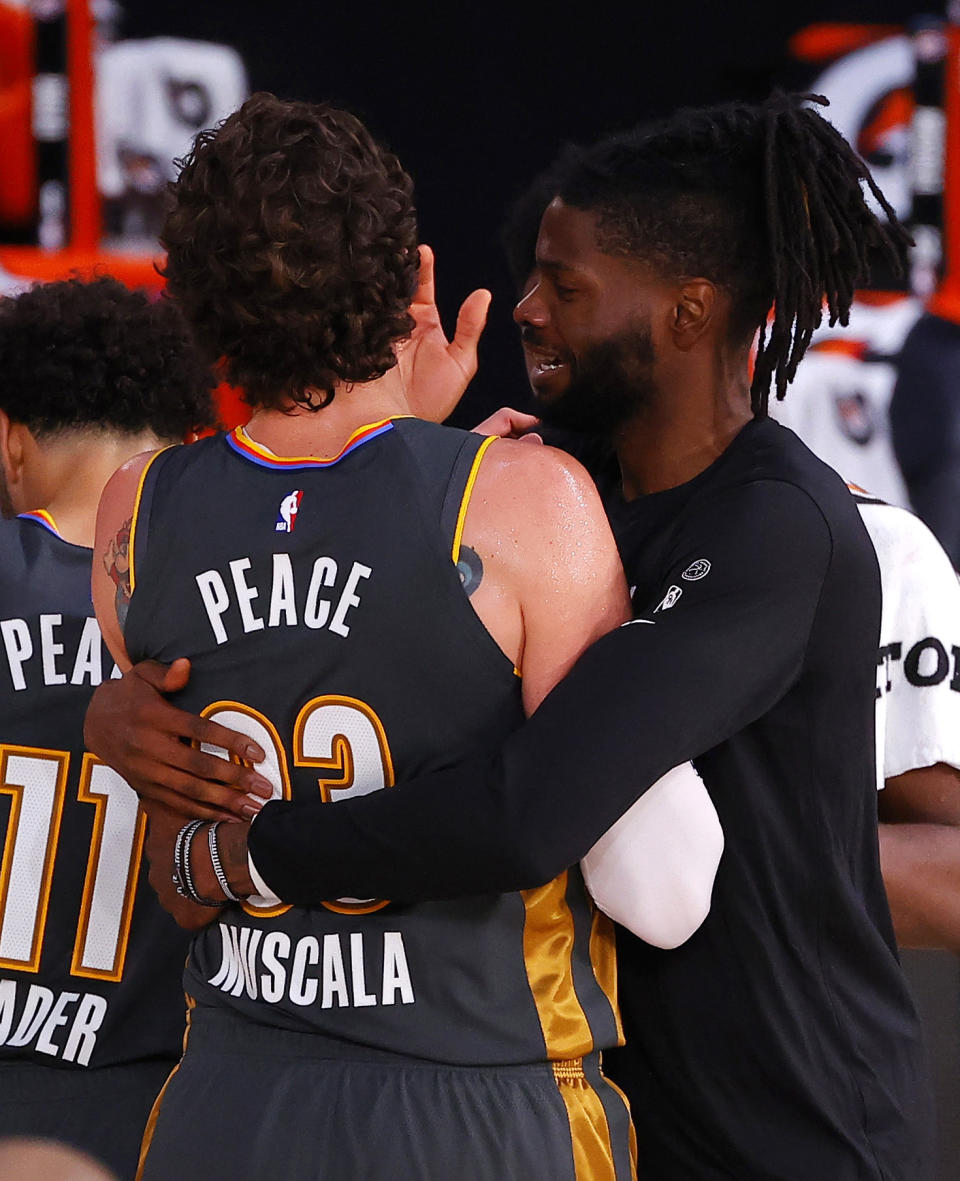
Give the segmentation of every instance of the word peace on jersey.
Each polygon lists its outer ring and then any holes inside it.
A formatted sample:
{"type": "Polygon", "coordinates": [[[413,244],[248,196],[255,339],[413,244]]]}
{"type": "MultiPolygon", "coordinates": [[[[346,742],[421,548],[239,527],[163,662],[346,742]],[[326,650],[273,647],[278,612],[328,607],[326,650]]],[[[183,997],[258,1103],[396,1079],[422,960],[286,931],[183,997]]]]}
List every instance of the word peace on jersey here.
{"type": "Polygon", "coordinates": [[[299,577],[295,582],[295,570],[289,553],[280,552],[272,554],[272,571],[269,591],[263,586],[264,594],[246,578],[253,564],[248,556],[229,561],[229,576],[213,568],[196,575],[195,579],[211,629],[218,645],[227,642],[228,635],[224,620],[233,600],[236,604],[237,616],[227,616],[228,620],[236,618],[245,633],[276,627],[297,627],[300,621],[311,630],[324,628],[343,637],[349,636],[350,628],[346,618],[349,611],[360,605],[359,584],[373,574],[372,568],[354,560],[338,594],[327,599],[323,589],[335,588],[339,578],[339,565],[333,557],[318,556],[306,570],[299,568],[299,577]],[[269,607],[266,620],[252,606],[257,599],[269,607]]]}
{"type": "MultiPolygon", "coordinates": [[[[21,691],[28,687],[28,673],[31,683],[52,686],[67,684],[97,686],[102,682],[104,673],[103,651],[99,627],[95,618],[87,617],[77,637],[73,626],[66,629],[72,637],[67,651],[68,639],[63,633],[64,623],[62,614],[46,613],[30,619],[14,618],[0,620],[0,633],[11,684],[14,690],[21,691]]],[[[121,674],[114,664],[109,677],[118,678],[121,674]]]]}

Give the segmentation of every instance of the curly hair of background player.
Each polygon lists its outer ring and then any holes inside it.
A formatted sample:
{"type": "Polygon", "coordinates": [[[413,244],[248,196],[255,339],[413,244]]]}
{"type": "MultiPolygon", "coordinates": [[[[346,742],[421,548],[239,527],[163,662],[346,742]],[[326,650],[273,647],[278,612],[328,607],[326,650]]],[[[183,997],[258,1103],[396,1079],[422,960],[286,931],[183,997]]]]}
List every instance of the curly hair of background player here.
{"type": "Polygon", "coordinates": [[[226,379],[241,387],[252,405],[278,407],[288,399],[313,410],[328,405],[338,383],[364,383],[384,375],[395,363],[395,345],[410,334],[414,325],[408,310],[418,282],[417,230],[411,180],[395,156],[379,145],[355,116],[327,105],[283,101],[259,92],[214,130],[202,131],[171,189],[173,203],[160,239],[169,254],[164,271],[169,289],[212,358],[222,358],[226,379]]]}
{"type": "Polygon", "coordinates": [[[869,280],[871,257],[883,253],[902,274],[904,252],[911,239],[871,177],[867,167],[838,132],[808,104],[827,102],[821,96],[776,94],[761,104],[730,103],[703,109],[684,109],[665,120],[611,136],[588,148],[573,147],[516,202],[503,235],[513,275],[521,284],[532,267],[539,216],[553,197],[598,217],[598,248],[606,253],[635,257],[653,265],[666,278],[706,277],[728,293],[731,300],[730,335],[735,344],[760,332],[750,398],[755,415],[766,414],[771,379],[781,400],[827,304],[830,322],[846,323],[855,290],[869,280]],[[864,196],[864,183],[880,205],[888,221],[878,218],[864,196]]]}
{"type": "Polygon", "coordinates": [[[166,298],[151,302],[143,293],[131,290],[111,277],[86,281],[75,279],[39,285],[16,297],[0,300],[0,407],[13,421],[24,424],[38,437],[74,430],[102,430],[135,435],[151,429],[160,438],[179,441],[191,432],[218,425],[212,397],[212,375],[196,347],[190,329],[176,307],[166,298]]]}

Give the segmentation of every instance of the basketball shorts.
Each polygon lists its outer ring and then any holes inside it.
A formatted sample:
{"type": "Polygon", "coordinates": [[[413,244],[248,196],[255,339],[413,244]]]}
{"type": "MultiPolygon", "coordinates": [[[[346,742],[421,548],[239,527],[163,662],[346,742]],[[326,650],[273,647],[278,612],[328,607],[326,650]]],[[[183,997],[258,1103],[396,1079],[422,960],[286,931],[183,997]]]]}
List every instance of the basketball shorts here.
{"type": "Polygon", "coordinates": [[[0,1136],[22,1136],[52,1139],[84,1151],[114,1171],[121,1181],[132,1181],[136,1173],[141,1141],[151,1108],[173,1065],[168,1059],[91,1069],[67,1070],[26,1061],[0,1062],[0,1136]]]}
{"type": "Polygon", "coordinates": [[[266,1178],[303,1181],[629,1181],[635,1176],[633,1134],[625,1098],[601,1075],[596,1055],[566,1063],[479,1068],[442,1065],[303,1034],[259,1026],[216,1008],[193,1008],[185,1055],[159,1097],[145,1134],[140,1176],[145,1181],[262,1181],[266,1178]]]}

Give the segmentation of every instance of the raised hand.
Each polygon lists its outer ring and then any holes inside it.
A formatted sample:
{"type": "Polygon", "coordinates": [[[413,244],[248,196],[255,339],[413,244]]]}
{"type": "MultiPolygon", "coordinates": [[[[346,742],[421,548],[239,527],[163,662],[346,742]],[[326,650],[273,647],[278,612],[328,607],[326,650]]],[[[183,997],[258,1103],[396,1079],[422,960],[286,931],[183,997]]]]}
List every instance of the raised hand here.
{"type": "Polygon", "coordinates": [[[418,417],[435,422],[443,422],[454,409],[477,370],[477,346],[484,328],[492,296],[488,290],[478,289],[467,296],[460,307],[453,341],[446,338],[436,304],[434,276],[434,255],[430,246],[420,245],[419,286],[409,309],[416,324],[411,337],[398,347],[398,362],[411,410],[418,417]]]}

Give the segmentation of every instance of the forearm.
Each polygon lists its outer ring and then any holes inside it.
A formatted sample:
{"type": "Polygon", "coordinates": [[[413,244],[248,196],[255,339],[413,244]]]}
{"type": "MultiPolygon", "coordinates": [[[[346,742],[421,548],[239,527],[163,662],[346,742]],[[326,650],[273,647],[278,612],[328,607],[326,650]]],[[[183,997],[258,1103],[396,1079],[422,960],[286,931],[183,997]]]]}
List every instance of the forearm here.
{"type": "Polygon", "coordinates": [[[881,864],[898,943],[902,946],[917,948],[942,948],[960,953],[960,828],[951,825],[927,823],[905,824],[879,825],[881,864]]]}
{"type": "Polygon", "coordinates": [[[614,630],[591,648],[523,726],[492,754],[345,803],[279,802],[269,803],[250,829],[250,851],[259,873],[283,901],[307,906],[336,897],[383,897],[406,902],[523,889],[543,884],[580,859],[627,809],[669,769],[695,758],[755,721],[780,699],[798,677],[831,552],[831,539],[819,511],[796,489],[760,481],[716,501],[699,515],[664,576],[660,594],[709,548],[714,553],[724,535],[724,562],[707,579],[688,581],[681,604],[614,630]],[[731,527],[731,520],[750,521],[751,528],[731,527]]]}
{"type": "Polygon", "coordinates": [[[250,850],[258,870],[284,901],[309,906],[338,896],[385,897],[406,901],[523,889],[542,884],[579,860],[642,793],[671,768],[702,753],[762,714],[796,675],[795,658],[785,651],[751,680],[704,619],[689,622],[697,638],[695,645],[678,643],[680,627],[635,625],[621,629],[597,643],[521,729],[508,739],[502,751],[363,798],[335,804],[317,802],[268,804],[250,830],[250,850]],[[658,676],[656,669],[671,668],[670,678],[658,676]]]}

